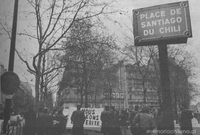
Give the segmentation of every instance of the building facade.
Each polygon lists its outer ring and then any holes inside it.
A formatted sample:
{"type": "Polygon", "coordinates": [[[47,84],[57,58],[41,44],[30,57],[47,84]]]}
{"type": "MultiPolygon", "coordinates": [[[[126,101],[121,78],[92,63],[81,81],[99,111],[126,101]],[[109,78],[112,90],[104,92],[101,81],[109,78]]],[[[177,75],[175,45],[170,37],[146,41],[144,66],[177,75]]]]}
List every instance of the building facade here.
{"type": "Polygon", "coordinates": [[[145,104],[151,107],[156,107],[156,109],[159,105],[158,96],[158,89],[155,80],[155,75],[154,68],[150,66],[148,67],[148,71],[145,71],[145,68],[143,67],[138,68],[138,65],[134,64],[124,64],[120,67],[119,71],[120,83],[120,87],[124,93],[124,107],[132,110],[136,105],[140,106],[144,104],[145,104]]]}
{"type": "MultiPolygon", "coordinates": [[[[133,109],[136,105],[140,106],[143,104],[145,104],[151,107],[157,107],[159,106],[158,97],[158,90],[156,85],[155,84],[155,74],[153,68],[150,67],[145,79],[141,76],[140,72],[135,64],[131,65],[132,64],[120,64],[116,73],[117,75],[117,81],[116,85],[111,87],[110,90],[106,90],[102,89],[102,92],[95,95],[95,93],[91,94],[88,95],[88,103],[90,107],[94,107],[113,106],[118,110],[125,109],[133,109]],[[146,91],[145,102],[144,99],[144,88],[146,91]]],[[[59,94],[62,95],[56,98],[60,99],[65,105],[73,103],[74,105],[78,103],[80,103],[80,95],[74,93],[75,90],[73,90],[69,88],[64,90],[59,94]]]]}
{"type": "MultiPolygon", "coordinates": [[[[62,90],[59,94],[57,92],[56,99],[56,104],[57,106],[61,106],[66,109],[70,107],[71,105],[72,107],[76,106],[76,105],[81,103],[81,98],[80,94],[78,94],[76,93],[76,89],[70,88],[66,88],[62,90]]],[[[104,98],[103,94],[97,94],[99,95],[92,93],[94,94],[89,94],[88,97],[88,106],[94,108],[98,108],[103,107],[103,98],[104,98]]],[[[83,97],[83,102],[85,101],[85,97],[83,97]]],[[[84,107],[84,102],[83,105],[84,107]]]]}

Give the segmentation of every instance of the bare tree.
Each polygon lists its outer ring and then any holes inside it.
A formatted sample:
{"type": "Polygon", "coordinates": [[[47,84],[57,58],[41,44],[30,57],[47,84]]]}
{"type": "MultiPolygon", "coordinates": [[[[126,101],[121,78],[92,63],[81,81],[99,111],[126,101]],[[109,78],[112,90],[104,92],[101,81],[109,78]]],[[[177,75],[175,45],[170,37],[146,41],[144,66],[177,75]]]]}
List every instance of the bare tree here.
{"type": "Polygon", "coordinates": [[[116,58],[112,57],[109,58],[107,58],[105,63],[105,67],[103,71],[102,69],[102,78],[101,78],[103,83],[102,83],[104,91],[102,92],[107,93],[108,93],[110,102],[109,101],[110,106],[112,106],[112,102],[113,96],[112,97],[113,89],[117,87],[119,83],[117,73],[118,70],[120,65],[116,63],[116,58]]]}
{"type": "Polygon", "coordinates": [[[47,52],[58,50],[59,46],[62,45],[62,41],[63,37],[67,35],[73,24],[77,21],[86,19],[96,17],[100,15],[109,13],[112,11],[106,11],[107,6],[108,8],[109,3],[96,2],[92,0],[58,0],[60,1],[54,0],[50,1],[38,0],[28,0],[28,3],[34,8],[34,12],[29,13],[35,15],[35,26],[31,26],[36,30],[34,34],[25,32],[17,33],[22,36],[27,36],[30,38],[37,40],[37,51],[34,55],[31,62],[29,62],[17,53],[20,58],[25,64],[27,67],[29,72],[35,76],[35,95],[36,93],[35,103],[37,107],[40,100],[41,89],[41,85],[40,85],[42,77],[51,73],[61,68],[59,64],[57,66],[42,70],[42,60],[44,56],[47,52]]]}
{"type": "MultiPolygon", "coordinates": [[[[57,77],[60,72],[59,69],[57,69],[50,73],[46,74],[42,76],[41,77],[41,81],[40,85],[41,91],[40,97],[41,101],[39,102],[41,102],[43,106],[48,106],[46,107],[50,106],[52,109],[53,104],[52,105],[52,107],[49,103],[50,100],[53,103],[53,95],[57,90],[58,83],[57,82],[58,77],[57,79],[57,77]]],[[[53,55],[55,56],[51,56],[51,54],[47,53],[43,56],[42,65],[42,73],[43,73],[47,70],[52,69],[58,67],[57,63],[59,63],[58,59],[56,57],[54,53],[53,55]]]]}
{"type": "MultiPolygon", "coordinates": [[[[194,64],[191,59],[192,59],[191,54],[190,54],[183,48],[187,45],[182,45],[181,47],[179,46],[168,46],[168,50],[169,54],[168,59],[169,59],[170,75],[169,74],[170,78],[171,85],[170,85],[174,107],[176,107],[178,103],[179,104],[183,104],[184,100],[184,104],[188,104],[191,100],[191,94],[196,91],[195,90],[192,86],[189,81],[187,81],[189,77],[193,76],[192,69],[191,67],[194,67],[194,64]],[[184,90],[186,92],[183,92],[183,88],[184,90]]],[[[157,87],[158,97],[158,99],[161,106],[162,102],[162,93],[160,85],[160,79],[159,60],[157,47],[153,46],[136,47],[132,45],[133,44],[133,38],[126,36],[128,42],[127,43],[124,49],[124,52],[121,52],[126,56],[137,65],[139,74],[141,75],[141,79],[143,80],[142,86],[143,86],[144,97],[143,98],[143,102],[145,102],[146,93],[145,86],[145,82],[149,79],[153,80],[150,82],[155,86],[157,87]]],[[[177,107],[173,109],[177,110],[177,107]]]]}
{"type": "Polygon", "coordinates": [[[146,83],[150,80],[152,79],[152,73],[154,72],[152,68],[152,63],[150,62],[153,62],[153,58],[155,54],[155,48],[151,46],[152,47],[136,47],[132,45],[129,45],[125,46],[123,54],[125,54],[131,61],[132,62],[137,66],[137,70],[139,74],[138,79],[141,79],[142,83],[143,95],[143,102],[146,103],[147,92],[146,83]]]}
{"type": "Polygon", "coordinates": [[[65,49],[65,54],[62,60],[65,66],[65,71],[63,77],[64,77],[61,86],[65,85],[65,87],[77,88],[76,89],[77,93],[80,94],[81,99],[81,103],[83,103],[83,97],[85,97],[85,106],[87,106],[88,102],[88,95],[95,92],[92,88],[94,84],[94,80],[97,79],[100,74],[100,73],[104,66],[105,60],[105,59],[109,54],[111,49],[115,47],[115,44],[110,36],[103,36],[100,34],[96,33],[92,30],[93,26],[92,22],[89,20],[75,22],[70,32],[70,34],[66,41],[64,45],[65,49]]]}

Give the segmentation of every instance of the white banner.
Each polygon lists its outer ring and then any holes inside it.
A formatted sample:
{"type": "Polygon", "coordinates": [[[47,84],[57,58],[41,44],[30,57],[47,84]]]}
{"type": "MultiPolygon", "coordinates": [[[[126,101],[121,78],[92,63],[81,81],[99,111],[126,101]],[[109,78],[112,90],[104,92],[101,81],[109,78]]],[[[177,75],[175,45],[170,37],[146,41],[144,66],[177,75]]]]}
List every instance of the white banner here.
{"type": "MultiPolygon", "coordinates": [[[[84,111],[86,118],[84,125],[84,129],[95,130],[100,131],[101,129],[101,122],[100,118],[101,112],[105,109],[101,108],[81,108],[82,111],[84,111]]],[[[73,125],[71,121],[71,116],[74,110],[75,112],[76,108],[77,107],[70,107],[69,109],[65,109],[63,112],[64,115],[68,115],[68,119],[66,127],[69,129],[70,127],[71,129],[73,125]]]]}

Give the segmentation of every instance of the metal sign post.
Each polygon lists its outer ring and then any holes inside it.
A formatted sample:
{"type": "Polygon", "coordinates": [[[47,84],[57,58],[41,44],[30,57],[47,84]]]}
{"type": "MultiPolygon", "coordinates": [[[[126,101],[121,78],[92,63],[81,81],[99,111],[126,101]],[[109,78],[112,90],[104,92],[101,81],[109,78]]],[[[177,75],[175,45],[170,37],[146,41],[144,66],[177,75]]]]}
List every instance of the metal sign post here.
{"type": "MultiPolygon", "coordinates": [[[[163,113],[162,126],[163,130],[174,131],[173,112],[171,96],[170,87],[169,71],[168,64],[168,59],[167,44],[160,44],[162,45],[158,45],[159,51],[159,60],[161,84],[162,94],[163,101],[163,105],[164,107],[162,108],[163,113]]],[[[163,133],[163,135],[168,135],[170,134],[166,132],[167,133],[163,133]]],[[[169,135],[174,135],[174,132],[173,132],[169,135]]]]}
{"type": "Polygon", "coordinates": [[[173,111],[170,87],[170,81],[169,74],[168,63],[167,44],[174,44],[187,43],[187,39],[192,37],[192,32],[190,18],[189,9],[189,5],[188,1],[184,1],[180,2],[172,3],[143,8],[133,10],[133,20],[134,36],[134,40],[135,46],[141,46],[158,45],[159,53],[160,74],[161,84],[162,95],[163,109],[162,107],[163,114],[162,123],[161,127],[163,131],[167,131],[161,134],[164,135],[174,135],[175,133],[174,128],[173,111]]]}
{"type": "MultiPolygon", "coordinates": [[[[11,42],[10,49],[9,64],[8,70],[11,71],[13,71],[14,65],[15,48],[16,34],[17,26],[17,22],[18,6],[18,0],[15,0],[14,9],[13,20],[12,33],[11,42]]],[[[6,134],[8,129],[7,130],[8,124],[8,122],[10,118],[11,110],[11,103],[12,99],[8,99],[8,97],[5,102],[4,115],[4,122],[3,122],[4,124],[3,125],[2,134],[6,134]]]]}

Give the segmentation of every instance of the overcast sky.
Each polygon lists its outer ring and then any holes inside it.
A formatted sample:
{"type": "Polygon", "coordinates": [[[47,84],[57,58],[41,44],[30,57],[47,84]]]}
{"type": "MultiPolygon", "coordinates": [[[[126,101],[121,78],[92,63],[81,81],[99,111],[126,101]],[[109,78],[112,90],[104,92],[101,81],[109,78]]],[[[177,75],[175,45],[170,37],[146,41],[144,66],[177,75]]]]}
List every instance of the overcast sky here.
{"type": "MultiPolygon", "coordinates": [[[[132,28],[132,10],[135,9],[163,4],[177,2],[182,1],[180,0],[116,0],[116,3],[114,4],[115,8],[122,10],[122,14],[112,16],[113,20],[120,23],[112,24],[111,22],[106,24],[111,33],[112,33],[120,37],[120,34],[125,33],[126,33],[128,28],[132,28]]],[[[198,77],[194,80],[199,83],[198,85],[200,85],[200,61],[199,56],[200,58],[200,47],[199,43],[200,39],[200,24],[199,26],[200,18],[200,1],[198,0],[187,0],[189,1],[189,5],[191,18],[193,37],[189,39],[188,40],[188,48],[187,46],[188,51],[193,53],[197,66],[195,69],[197,76],[198,77]]],[[[35,21],[34,20],[33,18],[24,19],[26,18],[23,13],[25,11],[29,11],[33,9],[29,6],[26,6],[27,4],[26,0],[19,0],[19,7],[18,26],[17,31],[19,32],[26,28],[28,31],[29,29],[28,25],[31,21],[35,21]]],[[[0,21],[8,20],[7,22],[10,27],[12,26],[12,16],[13,12],[14,0],[0,0],[0,21]]],[[[5,65],[6,69],[8,65],[10,40],[9,40],[7,35],[4,33],[0,32],[0,63],[4,65],[5,65]]],[[[17,72],[19,76],[22,81],[27,81],[26,78],[29,81],[34,79],[34,77],[29,75],[25,70],[26,69],[23,63],[21,62],[20,61],[18,57],[16,55],[15,60],[15,72],[17,72]],[[27,77],[24,76],[29,76],[27,77]]],[[[28,39],[24,39],[22,38],[17,36],[16,48],[21,48],[25,49],[27,53],[24,53],[25,56],[30,57],[30,53],[34,53],[34,47],[30,47],[29,44],[34,41],[27,38],[28,39]]]]}

